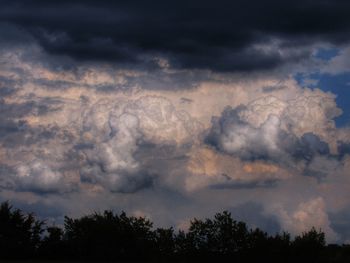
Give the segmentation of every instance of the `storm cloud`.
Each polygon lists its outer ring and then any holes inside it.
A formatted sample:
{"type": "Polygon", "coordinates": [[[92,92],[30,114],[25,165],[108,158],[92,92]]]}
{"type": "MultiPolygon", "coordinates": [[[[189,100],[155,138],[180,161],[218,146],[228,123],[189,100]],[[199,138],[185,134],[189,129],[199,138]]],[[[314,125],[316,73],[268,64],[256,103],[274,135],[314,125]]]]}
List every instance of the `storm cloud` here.
{"type": "Polygon", "coordinates": [[[350,8],[348,1],[294,1],[282,2],[273,0],[265,1],[220,1],[215,3],[208,1],[173,1],[169,2],[155,1],[148,3],[141,1],[54,1],[17,1],[2,1],[2,8],[0,12],[0,20],[3,24],[17,27],[24,33],[16,36],[7,32],[6,36],[14,41],[23,42],[23,34],[27,34],[41,46],[48,53],[68,56],[79,61],[111,61],[126,66],[139,66],[149,69],[160,67],[156,57],[167,59],[173,68],[199,69],[210,69],[216,71],[248,71],[272,69],[287,63],[300,62],[312,55],[311,46],[317,43],[344,44],[348,42],[350,20],[348,15],[350,8]]]}

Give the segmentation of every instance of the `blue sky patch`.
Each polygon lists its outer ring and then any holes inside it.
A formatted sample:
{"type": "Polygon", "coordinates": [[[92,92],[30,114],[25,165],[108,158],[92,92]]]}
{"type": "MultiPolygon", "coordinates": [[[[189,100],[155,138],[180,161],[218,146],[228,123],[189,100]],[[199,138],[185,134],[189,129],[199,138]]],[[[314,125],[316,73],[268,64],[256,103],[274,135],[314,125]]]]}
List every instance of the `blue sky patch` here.
{"type": "Polygon", "coordinates": [[[335,48],[325,49],[326,48],[322,48],[318,50],[314,56],[317,58],[328,61],[339,54],[339,49],[335,48]]]}
{"type": "Polygon", "coordinates": [[[336,100],[337,105],[343,110],[343,114],[335,119],[337,127],[341,127],[350,126],[350,105],[349,101],[350,93],[350,74],[346,73],[337,75],[322,74],[318,73],[314,73],[309,75],[305,75],[301,73],[297,73],[294,77],[297,81],[299,85],[310,88],[318,88],[324,91],[328,91],[333,93],[337,95],[336,100]],[[317,83],[312,83],[309,81],[310,79],[317,80],[317,83]]]}

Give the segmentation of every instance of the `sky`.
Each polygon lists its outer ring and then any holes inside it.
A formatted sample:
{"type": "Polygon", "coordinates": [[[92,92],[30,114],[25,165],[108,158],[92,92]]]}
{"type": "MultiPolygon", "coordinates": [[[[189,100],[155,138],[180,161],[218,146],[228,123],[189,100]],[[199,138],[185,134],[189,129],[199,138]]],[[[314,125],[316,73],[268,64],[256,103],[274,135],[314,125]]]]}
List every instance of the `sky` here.
{"type": "Polygon", "coordinates": [[[260,0],[214,1],[144,1],[72,0],[68,1],[18,0],[0,0],[0,201],[10,200],[13,205],[56,224],[61,224],[65,215],[75,217],[107,209],[150,218],[156,225],[187,229],[190,219],[208,217],[224,210],[230,211],[235,219],[246,221],[251,227],[259,227],[271,233],[286,230],[296,236],[314,226],[325,231],[328,242],[350,243],[350,2],[343,0],[295,1],[260,0]]]}

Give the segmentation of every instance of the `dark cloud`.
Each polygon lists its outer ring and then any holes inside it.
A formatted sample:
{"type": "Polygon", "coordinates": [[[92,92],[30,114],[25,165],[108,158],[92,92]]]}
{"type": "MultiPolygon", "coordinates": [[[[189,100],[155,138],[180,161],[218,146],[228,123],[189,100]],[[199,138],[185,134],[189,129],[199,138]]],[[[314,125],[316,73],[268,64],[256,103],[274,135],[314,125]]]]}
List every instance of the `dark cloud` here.
{"type": "Polygon", "coordinates": [[[2,76],[0,76],[0,101],[2,97],[3,98],[13,95],[18,91],[18,88],[16,86],[17,82],[21,82],[20,81],[16,81],[12,79],[2,76]]]}
{"type": "Polygon", "coordinates": [[[289,87],[285,86],[286,85],[275,85],[273,86],[266,86],[262,88],[262,91],[266,93],[270,93],[271,91],[271,93],[277,91],[283,90],[289,87]]]}
{"type": "Polygon", "coordinates": [[[8,165],[4,164],[0,164],[0,188],[2,189],[6,189],[11,188],[13,187],[13,183],[9,177],[13,174],[15,173],[15,169],[12,167],[8,165]]]}
{"type": "Polygon", "coordinates": [[[0,143],[5,147],[16,147],[19,145],[30,145],[44,139],[50,139],[54,137],[57,131],[57,127],[36,127],[34,128],[28,125],[26,121],[20,119],[29,116],[42,116],[54,111],[61,109],[62,102],[59,100],[48,98],[34,99],[34,98],[22,103],[6,103],[4,100],[0,99],[0,143]]]}
{"type": "Polygon", "coordinates": [[[231,178],[226,175],[228,181],[224,183],[211,185],[210,188],[215,189],[252,189],[254,190],[258,188],[269,188],[277,186],[277,180],[273,180],[269,179],[268,180],[264,180],[248,181],[250,182],[236,180],[231,182],[231,178]]]}
{"type": "Polygon", "coordinates": [[[133,87],[142,87],[143,89],[154,90],[169,90],[173,89],[177,90],[194,88],[198,86],[202,82],[210,79],[210,75],[203,72],[184,71],[178,72],[166,72],[160,70],[156,71],[153,71],[152,74],[145,74],[138,76],[123,76],[124,80],[122,84],[114,83],[113,84],[88,86],[89,88],[93,88],[101,92],[122,91],[126,91],[133,87]]]}
{"type": "Polygon", "coordinates": [[[44,220],[51,218],[57,219],[58,218],[62,218],[62,222],[63,224],[64,210],[62,206],[62,205],[55,203],[54,205],[45,203],[46,202],[41,201],[33,203],[27,203],[22,201],[16,200],[11,200],[11,203],[14,207],[19,208],[28,213],[33,213],[40,218],[44,220]]]}
{"type": "Polygon", "coordinates": [[[158,56],[167,57],[173,67],[184,68],[212,69],[219,71],[248,71],[275,68],[288,62],[299,61],[311,55],[311,52],[302,48],[316,42],[342,43],[349,40],[350,22],[349,14],[350,3],[344,0],[332,1],[327,0],[315,1],[293,1],[283,2],[275,0],[263,1],[254,0],[246,1],[166,1],[152,1],[152,3],[137,0],[131,1],[45,1],[3,0],[0,15],[0,22],[7,25],[2,35],[11,40],[19,42],[23,41],[19,34],[13,35],[11,27],[18,27],[24,35],[29,34],[49,53],[69,56],[77,60],[113,61],[127,65],[141,64],[148,68],[157,67],[153,57],[158,56]]]}
{"type": "Polygon", "coordinates": [[[2,37],[0,45],[2,48],[5,47],[11,47],[21,45],[23,46],[26,43],[32,42],[34,40],[28,32],[27,33],[25,29],[22,29],[17,26],[6,21],[6,19],[2,19],[1,20],[2,16],[0,16],[0,33],[2,37]]]}
{"type": "MultiPolygon", "coordinates": [[[[2,119],[0,123],[0,137],[1,139],[6,138],[7,140],[7,136],[12,135],[21,131],[26,127],[26,123],[22,121],[14,121],[10,120],[2,119]]],[[[5,140],[4,142],[6,142],[5,140]]]]}
{"type": "Polygon", "coordinates": [[[339,143],[338,141],[338,153],[340,157],[343,157],[348,154],[349,156],[350,154],[350,143],[348,143],[340,141],[339,143]]]}
{"type": "Polygon", "coordinates": [[[350,219],[350,212],[349,207],[344,208],[340,211],[328,214],[331,220],[331,226],[337,233],[340,237],[341,238],[340,242],[349,242],[350,230],[350,223],[349,225],[350,219]]]}
{"type": "Polygon", "coordinates": [[[329,147],[327,143],[323,141],[316,135],[312,133],[306,133],[302,135],[300,139],[293,135],[288,134],[285,132],[279,131],[279,144],[281,148],[285,151],[290,153],[296,160],[304,160],[308,161],[308,162],[312,160],[314,156],[319,155],[324,155],[328,156],[330,153],[329,147]]]}
{"type": "Polygon", "coordinates": [[[4,138],[2,142],[2,146],[6,148],[15,148],[20,145],[24,146],[28,146],[33,145],[42,141],[53,139],[55,136],[57,131],[57,127],[47,128],[42,127],[36,128],[31,127],[25,123],[20,122],[18,123],[9,123],[6,127],[7,129],[3,131],[4,138]]]}
{"type": "Polygon", "coordinates": [[[21,118],[25,116],[31,116],[29,115],[39,116],[44,115],[50,112],[60,110],[63,102],[58,99],[48,98],[40,98],[34,97],[32,98],[28,98],[25,102],[21,103],[6,103],[4,100],[0,99],[0,118],[6,118],[10,119],[15,118],[21,118]]]}
{"type": "Polygon", "coordinates": [[[264,213],[264,209],[262,205],[257,203],[252,202],[248,202],[235,207],[230,209],[235,220],[239,220],[244,222],[248,222],[250,227],[258,227],[269,233],[273,234],[278,233],[281,229],[280,225],[277,218],[275,216],[264,213]]]}
{"type": "Polygon", "coordinates": [[[68,89],[73,87],[77,83],[67,81],[57,80],[50,80],[42,78],[41,78],[33,81],[34,84],[39,85],[45,88],[52,89],[68,89]]]}
{"type": "Polygon", "coordinates": [[[80,178],[82,182],[92,184],[102,184],[107,188],[113,193],[134,193],[138,191],[152,187],[154,183],[154,176],[146,171],[140,171],[136,173],[129,173],[123,170],[117,171],[113,174],[108,173],[104,168],[102,163],[93,163],[93,168],[87,166],[90,164],[86,164],[83,171],[80,174],[80,178]],[[89,169],[93,169],[97,175],[91,173],[85,172],[89,169]],[[94,167],[98,166],[99,170],[94,167]]]}
{"type": "Polygon", "coordinates": [[[13,94],[17,91],[13,88],[5,87],[0,87],[0,97],[5,97],[13,94]]]}

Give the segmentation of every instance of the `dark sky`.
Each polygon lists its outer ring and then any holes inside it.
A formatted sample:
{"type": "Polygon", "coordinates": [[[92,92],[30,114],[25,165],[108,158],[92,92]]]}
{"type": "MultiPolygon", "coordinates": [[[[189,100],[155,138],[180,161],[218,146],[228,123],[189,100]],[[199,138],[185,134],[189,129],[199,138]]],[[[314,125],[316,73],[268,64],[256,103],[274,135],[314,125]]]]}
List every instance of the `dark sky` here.
{"type": "MultiPolygon", "coordinates": [[[[248,71],[272,69],[290,62],[297,62],[312,55],[307,47],[320,42],[343,45],[350,40],[350,1],[329,0],[313,1],[260,1],[256,0],[232,1],[107,1],[24,1],[1,1],[0,22],[18,26],[32,37],[49,53],[69,56],[79,61],[85,60],[94,61],[110,61],[126,65],[152,67],[152,56],[157,55],[166,57],[174,68],[197,69],[208,69],[216,71],[248,71]],[[265,50],[266,45],[274,46],[273,50],[265,50]]],[[[19,36],[17,41],[28,41],[19,36]]]]}

